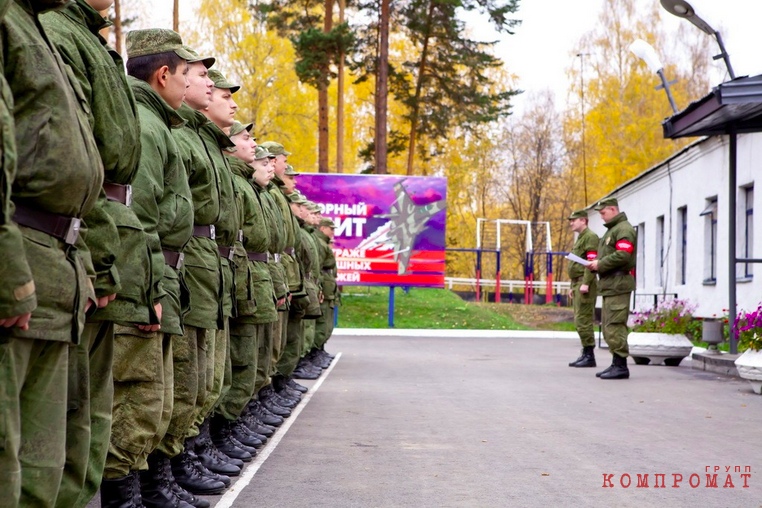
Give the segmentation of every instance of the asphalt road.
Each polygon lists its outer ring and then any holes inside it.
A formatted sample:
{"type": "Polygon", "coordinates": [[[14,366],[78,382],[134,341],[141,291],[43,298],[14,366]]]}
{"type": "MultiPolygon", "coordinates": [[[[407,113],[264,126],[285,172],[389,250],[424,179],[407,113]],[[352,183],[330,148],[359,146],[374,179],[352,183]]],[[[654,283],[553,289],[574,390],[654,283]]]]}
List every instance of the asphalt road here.
{"type": "MultiPolygon", "coordinates": [[[[401,338],[332,338],[328,350],[344,353],[260,467],[247,486],[233,486],[237,497],[211,498],[220,507],[513,507],[762,507],[762,479],[759,474],[762,397],[753,394],[747,382],[690,369],[690,360],[679,367],[635,366],[630,360],[631,380],[601,381],[593,375],[598,369],[572,369],[566,365],[578,355],[578,344],[569,340],[545,339],[401,338]],[[706,468],[717,474],[717,488],[707,487],[706,468]],[[648,474],[648,488],[637,487],[637,474],[648,474]],[[664,488],[655,488],[656,474],[664,474],[664,488]],[[725,487],[728,466],[734,488],[725,487]],[[607,473],[613,487],[602,487],[607,473]],[[684,478],[676,489],[674,473],[684,478]]],[[[608,351],[597,349],[600,367],[610,363],[608,351]]]]}

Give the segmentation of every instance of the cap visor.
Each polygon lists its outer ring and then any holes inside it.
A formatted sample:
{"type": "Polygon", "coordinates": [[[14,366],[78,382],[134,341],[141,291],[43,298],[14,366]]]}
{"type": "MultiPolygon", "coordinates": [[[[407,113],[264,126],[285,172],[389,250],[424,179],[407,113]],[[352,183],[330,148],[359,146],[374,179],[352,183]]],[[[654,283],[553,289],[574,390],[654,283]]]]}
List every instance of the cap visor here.
{"type": "Polygon", "coordinates": [[[177,56],[189,62],[192,61],[198,61],[198,58],[182,48],[181,48],[173,50],[177,56]]]}

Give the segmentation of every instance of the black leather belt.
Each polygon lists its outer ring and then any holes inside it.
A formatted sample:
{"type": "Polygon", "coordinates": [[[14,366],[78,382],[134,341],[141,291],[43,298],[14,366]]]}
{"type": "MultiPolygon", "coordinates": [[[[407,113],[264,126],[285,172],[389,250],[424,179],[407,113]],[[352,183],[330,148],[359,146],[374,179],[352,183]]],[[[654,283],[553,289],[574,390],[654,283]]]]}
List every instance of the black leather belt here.
{"type": "Polygon", "coordinates": [[[295,249],[291,247],[289,248],[284,249],[284,253],[289,255],[293,257],[295,256],[295,249]]]}
{"type": "Polygon", "coordinates": [[[121,203],[128,207],[131,207],[132,197],[132,189],[131,185],[126,185],[111,183],[104,183],[103,188],[106,194],[108,200],[121,203]]]}
{"type": "Polygon", "coordinates": [[[229,260],[232,260],[234,256],[234,248],[232,247],[228,247],[218,246],[218,251],[221,257],[225,258],[229,260]]]}
{"type": "Polygon", "coordinates": [[[334,268],[322,268],[322,271],[326,273],[333,273],[334,268]]]}
{"type": "Polygon", "coordinates": [[[169,266],[179,270],[182,267],[184,259],[184,254],[182,253],[172,251],[164,250],[163,253],[165,259],[165,263],[169,266]]]}
{"type": "Polygon", "coordinates": [[[206,225],[204,226],[194,225],[193,230],[193,236],[205,237],[209,238],[214,239],[216,238],[215,231],[215,225],[206,225]]]}
{"type": "Polygon", "coordinates": [[[616,271],[612,271],[604,273],[599,274],[599,278],[603,279],[616,276],[621,276],[630,275],[630,272],[625,271],[621,270],[614,270],[616,271]]]}
{"type": "Polygon", "coordinates": [[[269,253],[249,252],[247,252],[248,259],[252,261],[268,262],[269,258],[269,253]]]}
{"type": "Polygon", "coordinates": [[[62,215],[28,207],[23,205],[16,205],[16,209],[13,217],[13,221],[20,225],[42,232],[59,239],[70,245],[76,244],[79,234],[81,221],[79,218],[62,215]]]}

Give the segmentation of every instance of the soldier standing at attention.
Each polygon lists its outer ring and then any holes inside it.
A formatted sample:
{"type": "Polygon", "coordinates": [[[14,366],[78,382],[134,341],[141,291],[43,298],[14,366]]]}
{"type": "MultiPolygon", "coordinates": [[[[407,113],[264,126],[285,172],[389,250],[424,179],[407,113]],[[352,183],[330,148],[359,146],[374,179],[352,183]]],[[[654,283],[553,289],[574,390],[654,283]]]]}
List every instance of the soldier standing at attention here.
{"type": "MultiPolygon", "coordinates": [[[[160,330],[125,323],[115,325],[114,365],[113,369],[114,391],[113,424],[101,491],[101,507],[141,507],[140,492],[146,507],[162,506],[180,501],[163,480],[170,464],[152,453],[165,434],[172,414],[173,392],[172,337],[183,333],[182,318],[187,311],[188,297],[183,278],[182,251],[192,234],[193,214],[190,192],[179,152],[170,130],[184,124],[177,111],[182,104],[187,86],[187,61],[194,57],[184,51],[180,35],[171,30],[149,29],[127,33],[128,80],[137,104],[141,135],[141,151],[138,169],[133,182],[133,208],[144,229],[151,254],[152,284],[161,303],[160,330]]],[[[179,506],[188,507],[187,503],[179,502],[179,506]]]]}
{"type": "MultiPolygon", "coordinates": [[[[569,364],[570,367],[596,367],[594,352],[594,334],[593,323],[595,304],[597,293],[596,275],[581,264],[570,260],[568,270],[571,286],[569,295],[572,300],[574,312],[574,323],[583,347],[581,356],[569,364]]],[[[599,238],[593,231],[588,228],[588,214],[584,209],[572,213],[568,218],[570,227],[578,236],[571,252],[576,255],[588,261],[594,261],[597,257],[599,238]]]]}
{"type": "Polygon", "coordinates": [[[0,0],[0,74],[7,80],[0,83],[2,95],[2,138],[0,196],[0,309],[0,423],[0,505],[7,507],[54,507],[65,463],[68,359],[71,344],[81,341],[87,310],[94,311],[97,300],[93,285],[95,274],[86,245],[79,235],[81,219],[92,210],[103,185],[103,168],[76,82],[70,81],[64,62],[43,32],[39,20],[40,13],[67,5],[67,1],[0,0]]]}
{"type": "Polygon", "coordinates": [[[322,218],[319,225],[319,229],[314,233],[319,243],[319,247],[323,250],[321,272],[323,295],[323,300],[321,304],[322,315],[316,322],[313,356],[317,358],[330,361],[334,357],[325,351],[324,347],[327,340],[331,337],[334,326],[335,307],[339,302],[339,294],[336,279],[336,260],[332,248],[335,229],[335,223],[329,218],[322,218]]]}
{"type": "Polygon", "coordinates": [[[600,279],[600,293],[603,298],[603,312],[602,317],[604,338],[613,357],[611,366],[595,375],[603,379],[629,379],[627,360],[629,353],[627,341],[629,330],[627,326],[631,293],[635,288],[635,281],[631,272],[636,266],[636,233],[628,221],[625,213],[619,211],[617,198],[607,198],[600,201],[595,207],[604,221],[607,231],[599,243],[597,260],[592,261],[588,268],[592,271],[597,271],[600,279]]]}
{"type": "Polygon", "coordinates": [[[56,504],[61,508],[84,507],[96,493],[100,485],[109,444],[113,398],[112,374],[114,322],[158,327],[159,321],[154,304],[150,273],[150,258],[142,225],[131,208],[131,184],[137,170],[140,153],[140,134],[135,101],[128,85],[122,59],[99,34],[99,30],[111,24],[98,13],[110,7],[114,0],[76,0],[59,11],[44,14],[40,19],[50,39],[57,47],[64,61],[73,69],[88,108],[89,119],[105,171],[104,193],[86,218],[88,232],[86,238],[96,273],[95,289],[99,308],[87,321],[82,340],[76,349],[70,351],[68,397],[70,410],[67,415],[67,458],[63,479],[56,504]]]}

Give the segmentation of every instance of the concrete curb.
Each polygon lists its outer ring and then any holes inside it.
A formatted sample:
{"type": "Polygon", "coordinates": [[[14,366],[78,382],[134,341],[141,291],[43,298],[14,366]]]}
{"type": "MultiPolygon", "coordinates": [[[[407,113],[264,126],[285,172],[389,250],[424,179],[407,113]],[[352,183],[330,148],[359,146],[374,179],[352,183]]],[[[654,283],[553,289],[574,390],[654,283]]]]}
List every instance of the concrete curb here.
{"type": "Polygon", "coordinates": [[[335,328],[332,336],[341,337],[352,337],[356,338],[369,337],[405,337],[428,338],[492,338],[515,339],[562,339],[579,340],[579,335],[575,332],[548,331],[502,330],[475,330],[453,329],[380,329],[346,328],[335,328]]]}

